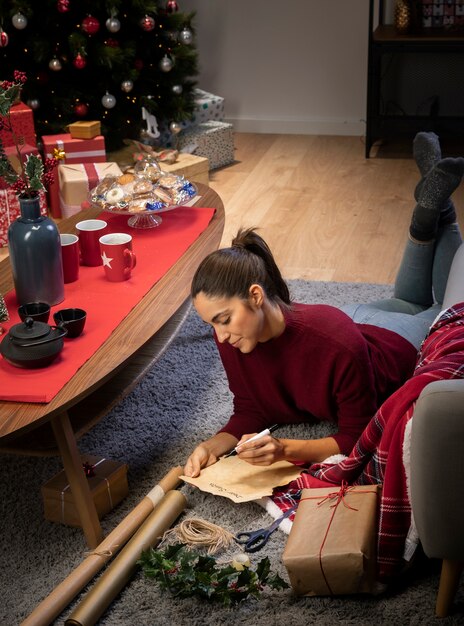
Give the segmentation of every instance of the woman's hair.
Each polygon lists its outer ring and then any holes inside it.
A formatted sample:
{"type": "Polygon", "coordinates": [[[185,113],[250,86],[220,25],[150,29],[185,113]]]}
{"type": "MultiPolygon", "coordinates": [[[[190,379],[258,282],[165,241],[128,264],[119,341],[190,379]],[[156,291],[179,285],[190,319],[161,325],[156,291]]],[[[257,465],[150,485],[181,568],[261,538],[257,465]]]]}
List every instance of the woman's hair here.
{"type": "Polygon", "coordinates": [[[223,297],[227,298],[236,297],[247,300],[249,296],[249,289],[252,284],[259,284],[263,289],[266,295],[272,302],[290,304],[290,296],[288,287],[281,274],[270,249],[264,240],[256,233],[254,228],[240,229],[230,247],[217,250],[211,253],[201,262],[194,275],[191,287],[191,297],[194,298],[201,292],[210,297],[223,297]]]}

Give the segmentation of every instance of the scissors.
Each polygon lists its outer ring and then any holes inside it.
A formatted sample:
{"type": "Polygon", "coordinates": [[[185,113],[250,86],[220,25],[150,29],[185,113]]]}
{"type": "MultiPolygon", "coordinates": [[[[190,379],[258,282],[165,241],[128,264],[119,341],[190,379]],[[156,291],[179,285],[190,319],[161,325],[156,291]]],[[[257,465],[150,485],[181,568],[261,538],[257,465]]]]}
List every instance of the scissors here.
{"type": "Polygon", "coordinates": [[[245,544],[245,552],[255,552],[264,547],[267,543],[271,534],[277,529],[281,522],[292,514],[296,510],[297,506],[294,506],[289,509],[280,517],[273,522],[269,527],[260,529],[255,531],[244,532],[238,533],[235,539],[239,544],[245,544]]]}

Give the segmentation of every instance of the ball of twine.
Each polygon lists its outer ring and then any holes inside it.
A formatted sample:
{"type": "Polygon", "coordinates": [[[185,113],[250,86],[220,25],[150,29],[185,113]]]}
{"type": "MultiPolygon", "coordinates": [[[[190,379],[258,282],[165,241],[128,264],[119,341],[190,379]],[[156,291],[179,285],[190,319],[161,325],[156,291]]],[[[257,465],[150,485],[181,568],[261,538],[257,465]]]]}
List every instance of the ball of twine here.
{"type": "Polygon", "coordinates": [[[221,550],[226,550],[234,540],[234,535],[225,529],[213,523],[197,518],[189,518],[179,523],[177,526],[167,531],[163,537],[163,541],[168,540],[174,536],[180,542],[187,545],[207,548],[208,555],[214,554],[221,550]]]}

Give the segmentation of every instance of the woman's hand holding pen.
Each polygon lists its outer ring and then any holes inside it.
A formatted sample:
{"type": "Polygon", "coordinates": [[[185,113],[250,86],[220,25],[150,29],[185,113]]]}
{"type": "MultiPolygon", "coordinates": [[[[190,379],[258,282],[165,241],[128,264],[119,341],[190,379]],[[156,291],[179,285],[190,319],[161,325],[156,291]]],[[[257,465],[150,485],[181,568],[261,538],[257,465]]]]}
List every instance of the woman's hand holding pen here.
{"type": "Polygon", "coordinates": [[[284,448],[280,440],[275,438],[271,435],[267,435],[247,444],[246,442],[254,436],[254,434],[243,435],[237,446],[237,453],[239,458],[253,465],[263,466],[267,466],[279,461],[284,460],[284,448]]]}

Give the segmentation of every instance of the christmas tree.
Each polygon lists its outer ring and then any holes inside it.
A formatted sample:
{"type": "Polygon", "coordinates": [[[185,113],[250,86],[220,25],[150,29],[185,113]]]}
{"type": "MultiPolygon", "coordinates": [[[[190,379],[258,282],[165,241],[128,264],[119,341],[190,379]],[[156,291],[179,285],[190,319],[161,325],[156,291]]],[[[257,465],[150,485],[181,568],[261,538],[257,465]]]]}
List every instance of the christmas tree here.
{"type": "Polygon", "coordinates": [[[182,13],[176,1],[134,0],[41,0],[0,0],[0,80],[11,77],[15,69],[25,72],[28,78],[20,98],[34,110],[35,128],[38,136],[65,132],[69,123],[84,120],[100,120],[108,151],[120,147],[124,138],[141,139],[156,144],[158,134],[164,130],[175,134],[181,130],[180,122],[189,119],[193,111],[193,92],[197,71],[197,54],[194,43],[193,13],[182,13]]]}

